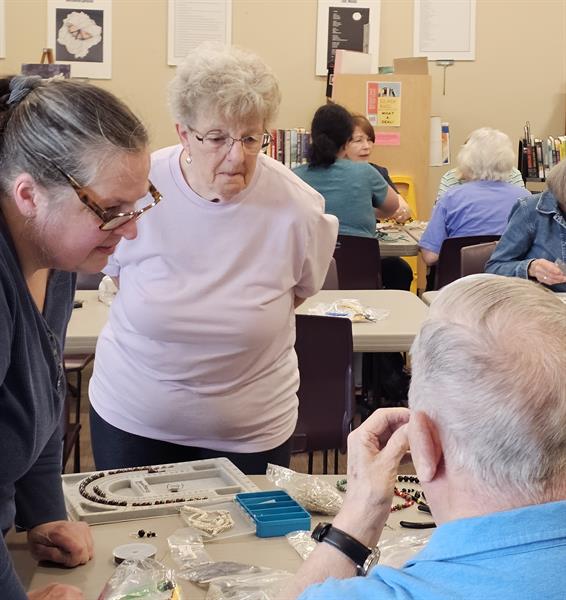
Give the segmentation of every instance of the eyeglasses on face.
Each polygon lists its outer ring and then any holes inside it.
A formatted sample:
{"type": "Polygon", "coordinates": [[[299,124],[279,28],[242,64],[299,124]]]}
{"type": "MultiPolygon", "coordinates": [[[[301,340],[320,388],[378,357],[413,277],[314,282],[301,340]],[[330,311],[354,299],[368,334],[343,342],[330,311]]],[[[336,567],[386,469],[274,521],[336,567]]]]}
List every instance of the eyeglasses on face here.
{"type": "Polygon", "coordinates": [[[253,155],[258,153],[269,145],[271,139],[271,135],[267,133],[243,136],[242,138],[234,138],[225,133],[218,131],[212,131],[202,134],[190,127],[188,127],[195,137],[202,145],[204,150],[208,152],[216,152],[223,151],[228,154],[235,142],[240,142],[245,153],[249,155],[253,155]]]}
{"type": "Polygon", "coordinates": [[[61,173],[76,193],[81,202],[95,214],[102,222],[99,227],[100,230],[107,231],[115,230],[128,222],[132,220],[136,220],[144,213],[151,209],[163,199],[162,195],[149,180],[149,194],[153,197],[153,202],[139,209],[131,211],[122,212],[117,209],[104,209],[91,199],[85,187],[80,185],[74,177],[67,173],[62,169],[53,161],[47,157],[42,155],[42,157],[61,173]]]}

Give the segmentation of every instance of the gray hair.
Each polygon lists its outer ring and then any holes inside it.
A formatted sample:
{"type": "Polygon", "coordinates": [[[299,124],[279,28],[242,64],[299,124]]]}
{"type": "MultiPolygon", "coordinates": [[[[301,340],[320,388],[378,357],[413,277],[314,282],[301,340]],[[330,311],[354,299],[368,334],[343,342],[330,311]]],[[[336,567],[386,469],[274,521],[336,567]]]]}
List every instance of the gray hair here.
{"type": "Polygon", "coordinates": [[[547,177],[547,186],[557,201],[562,211],[566,213],[566,160],[562,160],[551,169],[547,177]]]}
{"type": "Polygon", "coordinates": [[[38,77],[18,76],[0,80],[0,185],[3,195],[7,194],[11,183],[18,174],[26,172],[47,189],[67,183],[64,177],[43,157],[48,157],[64,171],[70,174],[83,185],[88,185],[102,166],[122,152],[134,153],[142,151],[148,146],[148,136],[145,127],[126,105],[110,93],[91,84],[62,79],[45,80],[38,77]]]}
{"type": "Polygon", "coordinates": [[[566,306],[555,294],[528,280],[484,274],[459,279],[443,289],[431,305],[429,315],[412,347],[412,379],[409,396],[410,409],[425,412],[438,426],[447,463],[457,469],[461,468],[486,484],[493,494],[511,494],[537,502],[551,499],[564,484],[566,472],[566,355],[564,344],[566,337],[566,306]]]}
{"type": "Polygon", "coordinates": [[[458,175],[462,178],[469,181],[476,180],[506,180],[513,168],[515,157],[511,140],[505,133],[495,129],[485,127],[473,131],[468,140],[460,150],[457,158],[458,168],[458,175]]]}
{"type": "Polygon", "coordinates": [[[169,87],[169,99],[170,109],[176,122],[185,125],[193,125],[205,111],[228,122],[246,123],[259,118],[266,128],[274,119],[279,107],[281,96],[277,81],[272,71],[257,55],[241,49],[226,47],[206,42],[191,52],[177,69],[176,74],[169,87]]]}

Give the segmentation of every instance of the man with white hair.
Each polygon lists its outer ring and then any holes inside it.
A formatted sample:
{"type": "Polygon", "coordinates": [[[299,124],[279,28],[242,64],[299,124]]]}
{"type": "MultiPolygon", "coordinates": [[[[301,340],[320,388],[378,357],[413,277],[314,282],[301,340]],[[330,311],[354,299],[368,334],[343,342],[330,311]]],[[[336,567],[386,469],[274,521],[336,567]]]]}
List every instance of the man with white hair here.
{"type": "Polygon", "coordinates": [[[531,281],[491,275],[478,275],[461,279],[444,288],[431,306],[429,315],[412,347],[412,380],[409,397],[410,409],[385,409],[378,411],[350,435],[348,446],[348,490],[344,504],[331,527],[319,527],[320,544],[298,572],[292,590],[287,589],[284,598],[301,596],[301,600],[349,598],[442,600],[469,599],[556,599],[566,597],[566,409],[566,307],[557,296],[531,281]],[[377,554],[373,552],[388,517],[398,465],[410,446],[414,466],[438,527],[425,548],[399,569],[377,566],[365,577],[358,577],[377,554]]]}

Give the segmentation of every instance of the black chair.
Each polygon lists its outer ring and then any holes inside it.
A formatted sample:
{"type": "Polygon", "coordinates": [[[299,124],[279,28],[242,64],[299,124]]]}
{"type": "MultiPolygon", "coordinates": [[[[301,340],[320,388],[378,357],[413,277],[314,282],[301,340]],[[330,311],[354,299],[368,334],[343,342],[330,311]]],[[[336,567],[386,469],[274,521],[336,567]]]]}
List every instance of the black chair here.
{"type": "Polygon", "coordinates": [[[347,437],[353,426],[355,407],[352,368],[352,359],[353,349],[351,323],[348,319],[310,315],[296,315],[296,350],[300,375],[298,422],[292,440],[292,453],[308,452],[308,472],[313,473],[313,451],[323,450],[323,472],[328,473],[328,450],[334,450],[334,472],[338,473],[338,450],[345,454],[347,437]]]}
{"type": "Polygon", "coordinates": [[[378,239],[364,237],[339,235],[333,257],[336,261],[340,289],[381,289],[381,263],[378,239]]]}
{"type": "Polygon", "coordinates": [[[329,289],[340,289],[339,284],[337,268],[336,262],[334,258],[331,258],[328,270],[323,284],[321,288],[326,290],[329,289]]]}
{"type": "Polygon", "coordinates": [[[468,236],[454,237],[445,239],[441,247],[438,260],[436,266],[434,289],[438,290],[455,280],[461,277],[461,249],[464,247],[489,242],[498,241],[501,235],[478,235],[476,236],[468,236]]]}
{"type": "MultiPolygon", "coordinates": [[[[80,420],[81,404],[82,376],[84,371],[94,359],[94,353],[64,353],[64,366],[67,383],[66,414],[66,419],[63,424],[65,432],[63,443],[63,470],[72,449],[75,448],[74,472],[80,472],[80,420]],[[74,423],[70,419],[71,408],[69,403],[74,399],[75,409],[74,423]]],[[[85,273],[77,273],[77,290],[97,290],[100,282],[105,274],[101,273],[89,274],[85,273]]]]}
{"type": "Polygon", "coordinates": [[[62,464],[62,472],[64,472],[72,451],[74,450],[73,472],[80,472],[80,436],[81,424],[78,420],[73,423],[70,418],[71,414],[70,397],[68,393],[65,400],[65,406],[63,414],[63,424],[64,430],[63,441],[62,464]]]}
{"type": "Polygon", "coordinates": [[[461,275],[462,277],[473,274],[484,273],[486,264],[496,247],[497,243],[495,241],[470,246],[466,246],[461,249],[461,275]]]}

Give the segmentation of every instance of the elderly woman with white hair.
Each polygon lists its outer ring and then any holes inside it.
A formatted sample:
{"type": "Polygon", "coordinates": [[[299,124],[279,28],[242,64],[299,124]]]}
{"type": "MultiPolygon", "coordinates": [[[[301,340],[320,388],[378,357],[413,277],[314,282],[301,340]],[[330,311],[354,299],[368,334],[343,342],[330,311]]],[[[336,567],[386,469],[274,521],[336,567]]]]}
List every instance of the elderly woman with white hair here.
{"type": "Polygon", "coordinates": [[[434,265],[438,260],[440,249],[444,240],[452,237],[482,235],[499,235],[504,231],[511,208],[520,196],[527,192],[505,181],[513,168],[514,156],[512,144],[508,136],[500,131],[489,128],[481,128],[473,132],[458,154],[458,169],[467,183],[449,189],[440,199],[435,206],[429,223],[419,243],[423,259],[427,265],[434,265]]]}
{"type": "Polygon", "coordinates": [[[487,272],[502,275],[533,279],[557,292],[566,292],[566,161],[563,160],[551,170],[547,178],[548,191],[519,200],[512,210],[507,227],[485,268],[487,272]]]}
{"type": "Polygon", "coordinates": [[[167,199],[151,224],[141,221],[137,243],[120,245],[104,271],[119,282],[119,292],[111,307],[109,322],[99,338],[90,389],[93,450],[97,468],[118,468],[228,456],[245,473],[264,473],[268,462],[289,465],[291,439],[297,418],[299,376],[294,348],[294,307],[320,289],[335,246],[338,226],[336,217],[324,214],[324,199],[289,170],[260,151],[271,141],[266,131],[280,104],[280,91],[272,71],[253,53],[207,44],[190,53],[170,85],[170,104],[181,144],[159,150],[152,155],[151,179],[167,199]]]}

